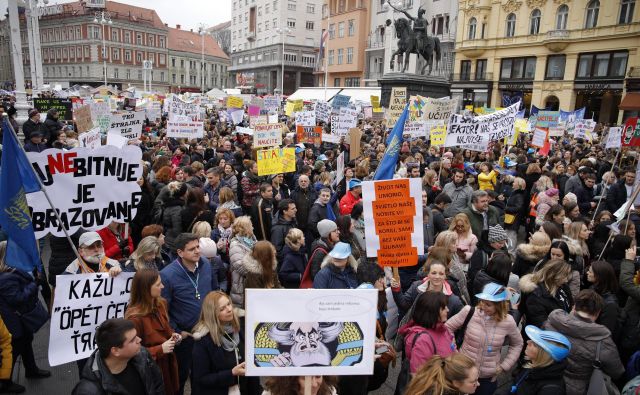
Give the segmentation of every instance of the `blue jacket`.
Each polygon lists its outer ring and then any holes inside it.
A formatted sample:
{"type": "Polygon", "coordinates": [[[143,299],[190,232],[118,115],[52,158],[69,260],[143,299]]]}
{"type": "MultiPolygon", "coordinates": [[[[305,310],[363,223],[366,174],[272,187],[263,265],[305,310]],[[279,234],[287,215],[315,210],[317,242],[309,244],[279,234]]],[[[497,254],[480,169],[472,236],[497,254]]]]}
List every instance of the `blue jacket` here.
{"type": "MultiPolygon", "coordinates": [[[[351,264],[347,264],[344,270],[341,270],[331,263],[326,263],[328,259],[332,259],[328,255],[323,263],[323,267],[316,275],[313,282],[313,289],[353,289],[357,288],[358,284],[356,277],[356,272],[351,264]]],[[[350,256],[348,260],[356,262],[354,258],[350,256]]]]}
{"type": "Polygon", "coordinates": [[[306,256],[304,252],[304,247],[297,251],[293,251],[288,245],[284,245],[283,252],[284,257],[282,265],[279,272],[279,280],[283,287],[296,289],[299,288],[301,280],[305,270],[307,262],[306,256]]]}
{"type": "Polygon", "coordinates": [[[15,312],[26,313],[32,310],[38,300],[38,287],[33,277],[28,273],[18,269],[14,269],[6,272],[0,272],[0,314],[7,328],[14,339],[21,338],[27,330],[23,325],[20,318],[15,312]]]}
{"type": "Polygon", "coordinates": [[[209,292],[219,289],[217,275],[214,271],[213,267],[206,258],[200,257],[196,271],[196,276],[187,274],[188,270],[182,265],[180,257],[164,268],[160,273],[164,287],[162,291],[162,296],[166,299],[168,306],[169,319],[171,327],[178,332],[183,331],[191,332],[199,317],[203,300],[209,292]],[[197,287],[200,298],[196,299],[196,291],[194,287],[197,276],[197,287]]]}
{"type": "Polygon", "coordinates": [[[225,182],[221,178],[218,186],[214,189],[209,182],[206,182],[203,191],[208,195],[209,199],[208,205],[210,210],[215,213],[220,203],[219,198],[220,189],[225,186],[227,186],[225,182]]]}

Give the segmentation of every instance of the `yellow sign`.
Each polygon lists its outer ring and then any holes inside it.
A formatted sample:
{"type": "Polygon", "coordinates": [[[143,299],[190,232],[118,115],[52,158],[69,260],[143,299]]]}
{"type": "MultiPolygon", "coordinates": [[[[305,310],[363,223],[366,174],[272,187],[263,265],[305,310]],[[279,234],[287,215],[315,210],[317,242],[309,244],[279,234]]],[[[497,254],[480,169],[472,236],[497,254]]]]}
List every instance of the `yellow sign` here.
{"type": "Polygon", "coordinates": [[[485,115],[485,111],[483,107],[475,107],[474,109],[474,113],[478,115],[485,115]]]}
{"type": "Polygon", "coordinates": [[[373,95],[371,95],[370,98],[373,109],[380,108],[380,100],[379,96],[373,95]]]}
{"type": "Polygon", "coordinates": [[[465,110],[473,112],[473,105],[466,105],[465,108],[465,110]]]}
{"type": "Polygon", "coordinates": [[[440,146],[444,145],[446,137],[446,125],[439,125],[431,129],[430,136],[431,146],[440,146]]]}
{"type": "Polygon", "coordinates": [[[275,149],[257,150],[257,157],[258,175],[260,176],[290,172],[294,172],[296,164],[295,148],[273,148],[275,149]]]}
{"type": "Polygon", "coordinates": [[[303,110],[303,101],[302,99],[298,99],[298,100],[291,101],[294,103],[294,112],[298,112],[303,110]]]}
{"type": "Polygon", "coordinates": [[[244,104],[243,99],[238,97],[230,96],[227,99],[227,108],[243,108],[244,104]]]}
{"type": "Polygon", "coordinates": [[[517,133],[527,133],[528,131],[528,123],[527,119],[519,119],[519,118],[515,120],[514,129],[517,133]]]}
{"type": "Polygon", "coordinates": [[[288,101],[286,102],[285,111],[285,115],[289,117],[292,117],[295,112],[298,112],[303,110],[303,101],[304,100],[300,99],[298,100],[288,101]]]}

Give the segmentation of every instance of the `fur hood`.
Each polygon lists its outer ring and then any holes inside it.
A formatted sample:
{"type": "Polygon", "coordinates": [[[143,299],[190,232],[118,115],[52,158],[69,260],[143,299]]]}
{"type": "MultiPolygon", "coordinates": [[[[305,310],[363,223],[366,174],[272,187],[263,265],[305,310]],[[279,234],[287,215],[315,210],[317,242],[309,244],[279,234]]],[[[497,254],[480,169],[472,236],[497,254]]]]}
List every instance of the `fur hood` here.
{"type": "Polygon", "coordinates": [[[532,281],[532,274],[528,274],[519,279],[519,287],[521,292],[524,293],[532,293],[538,286],[537,284],[532,281]]]}
{"type": "Polygon", "coordinates": [[[579,241],[572,239],[567,236],[563,236],[562,241],[566,242],[569,248],[569,252],[573,255],[577,257],[582,257],[583,255],[583,250],[579,241]]]}
{"type": "MultiPolygon", "coordinates": [[[[250,252],[243,257],[242,261],[242,265],[244,266],[248,273],[259,275],[262,275],[263,273],[262,265],[256,260],[252,257],[250,252]]],[[[273,259],[273,269],[275,272],[277,265],[277,260],[273,259]]]]}
{"type": "Polygon", "coordinates": [[[205,327],[202,328],[201,327],[198,331],[194,331],[192,335],[195,340],[199,340],[203,338],[205,336],[209,334],[209,329],[205,327]]]}
{"type": "Polygon", "coordinates": [[[521,256],[524,259],[528,261],[534,261],[536,262],[544,258],[549,250],[550,245],[546,246],[541,246],[533,244],[520,244],[517,248],[517,254],[521,256]]]}
{"type": "MultiPolygon", "coordinates": [[[[357,271],[358,263],[355,258],[351,255],[350,255],[348,259],[348,263],[350,267],[351,266],[355,273],[357,271]]],[[[321,268],[323,268],[332,261],[332,257],[331,256],[327,254],[323,260],[321,264],[321,268]]]]}

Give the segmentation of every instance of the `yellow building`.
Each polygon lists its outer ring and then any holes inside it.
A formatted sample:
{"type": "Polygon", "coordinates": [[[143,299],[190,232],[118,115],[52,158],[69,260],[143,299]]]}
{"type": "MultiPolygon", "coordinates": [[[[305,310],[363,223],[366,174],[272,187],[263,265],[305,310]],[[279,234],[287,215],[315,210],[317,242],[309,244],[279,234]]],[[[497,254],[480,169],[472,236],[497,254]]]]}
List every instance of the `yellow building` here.
{"type": "Polygon", "coordinates": [[[585,117],[604,122],[617,123],[623,115],[618,106],[626,91],[640,91],[640,8],[635,0],[460,0],[457,30],[455,64],[452,95],[460,98],[463,105],[502,107],[522,99],[528,111],[532,105],[541,108],[570,110],[586,107],[585,117]]]}

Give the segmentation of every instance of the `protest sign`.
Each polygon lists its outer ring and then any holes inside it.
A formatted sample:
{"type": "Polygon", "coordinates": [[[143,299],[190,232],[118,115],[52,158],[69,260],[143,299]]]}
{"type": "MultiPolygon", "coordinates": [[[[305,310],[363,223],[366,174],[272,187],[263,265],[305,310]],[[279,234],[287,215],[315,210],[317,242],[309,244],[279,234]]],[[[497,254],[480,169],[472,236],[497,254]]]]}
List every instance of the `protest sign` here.
{"type": "Polygon", "coordinates": [[[373,108],[376,109],[380,108],[380,97],[376,95],[371,95],[370,97],[370,101],[373,108]]]}
{"type": "Polygon", "coordinates": [[[353,128],[357,126],[358,115],[357,111],[343,107],[340,110],[340,112],[336,118],[333,114],[332,117],[331,130],[333,134],[340,136],[346,136],[350,128],[353,128]]]}
{"type": "Polygon", "coordinates": [[[229,111],[229,116],[233,124],[236,125],[242,122],[244,118],[244,111],[241,109],[237,109],[230,112],[229,111]]]}
{"type": "Polygon", "coordinates": [[[276,124],[268,124],[264,123],[262,124],[256,124],[254,128],[254,139],[253,146],[254,148],[265,147],[269,147],[280,146],[282,143],[282,132],[284,125],[280,123],[276,124]]]}
{"type": "Polygon", "coordinates": [[[101,133],[107,133],[111,122],[111,112],[110,107],[108,102],[94,102],[89,103],[91,109],[91,113],[92,119],[94,125],[100,128],[101,133]]]}
{"type": "Polygon", "coordinates": [[[391,96],[389,102],[387,121],[387,126],[391,128],[395,125],[398,119],[402,113],[405,107],[407,100],[407,89],[403,87],[402,88],[394,87],[391,92],[391,96]]]}
{"type": "Polygon", "coordinates": [[[256,106],[250,105],[248,108],[247,112],[250,117],[259,116],[261,108],[256,106]]]}
{"type": "Polygon", "coordinates": [[[279,100],[277,96],[265,96],[264,99],[264,104],[263,108],[264,108],[269,111],[275,111],[280,107],[279,100]]]}
{"type": "Polygon", "coordinates": [[[161,103],[158,101],[152,101],[148,102],[145,108],[144,108],[146,116],[150,121],[158,120],[161,118],[162,112],[161,107],[161,103]]]}
{"type": "Polygon", "coordinates": [[[621,143],[623,147],[632,146],[640,146],[640,122],[638,122],[639,118],[637,117],[631,117],[627,119],[623,128],[621,143]]]}
{"type": "Polygon", "coordinates": [[[609,130],[608,138],[607,139],[605,148],[607,149],[616,148],[621,148],[621,144],[622,128],[620,127],[611,127],[609,130]]]}
{"type": "Polygon", "coordinates": [[[174,95],[169,99],[168,106],[168,121],[177,121],[177,116],[190,117],[190,121],[202,121],[199,101],[195,100],[191,102],[187,102],[174,95]]]}
{"type": "Polygon", "coordinates": [[[295,122],[296,126],[315,126],[316,124],[316,118],[315,111],[300,111],[302,112],[297,112],[295,115],[295,122]]]}
{"type": "Polygon", "coordinates": [[[595,121],[590,120],[586,120],[576,120],[574,128],[574,134],[573,134],[575,138],[579,138],[591,140],[591,133],[594,129],[596,125],[595,121]]]}
{"type": "Polygon", "coordinates": [[[298,143],[307,143],[316,145],[320,145],[322,142],[322,127],[318,126],[303,126],[300,125],[296,126],[297,140],[298,143]]]}
{"type": "MultiPolygon", "coordinates": [[[[68,99],[54,98],[33,98],[33,103],[34,107],[38,112],[42,114],[46,114],[49,109],[55,108],[58,112],[58,116],[59,120],[73,120],[73,106],[72,101],[68,99]]],[[[42,118],[43,123],[45,118],[42,118]]]]}
{"type": "MultiPolygon", "coordinates": [[[[141,199],[140,186],[136,183],[142,175],[141,150],[136,146],[125,146],[122,150],[112,146],[101,146],[96,149],[76,148],[67,151],[51,149],[38,153],[33,152],[27,153],[28,159],[46,187],[53,205],[59,213],[64,226],[72,234],[81,228],[85,230],[98,230],[107,226],[113,221],[120,222],[129,222],[134,218],[141,199]]],[[[41,238],[50,233],[59,237],[65,237],[64,233],[42,191],[27,194],[28,203],[32,212],[32,222],[36,238],[41,238]]]]}
{"type": "Polygon", "coordinates": [[[317,121],[321,121],[327,123],[329,122],[329,118],[331,111],[331,107],[328,103],[319,101],[315,105],[315,114],[317,121]]]}
{"type": "Polygon", "coordinates": [[[349,157],[352,159],[359,157],[361,153],[361,143],[362,131],[358,128],[352,128],[349,130],[350,144],[350,151],[349,157]]]}
{"type": "Polygon", "coordinates": [[[425,101],[423,114],[422,119],[430,121],[437,120],[448,122],[450,118],[451,114],[454,114],[456,110],[458,101],[454,98],[455,99],[442,98],[444,99],[426,98],[425,101]]]}
{"type": "Polygon", "coordinates": [[[244,100],[240,97],[228,96],[227,99],[227,108],[243,108],[244,104],[244,100]]]}
{"type": "Polygon", "coordinates": [[[78,139],[81,147],[86,147],[90,149],[95,149],[101,146],[101,136],[99,127],[78,135],[78,139]]]}
{"type": "Polygon", "coordinates": [[[419,121],[406,121],[403,133],[403,135],[408,135],[413,138],[426,137],[426,125],[425,121],[417,120],[419,121]]]}
{"type": "Polygon", "coordinates": [[[51,315],[49,345],[48,352],[50,366],[56,366],[89,357],[96,347],[95,334],[96,327],[108,319],[117,318],[123,318],[129,301],[132,278],[135,273],[122,273],[113,278],[106,273],[63,275],[57,275],[54,301],[51,315]]]}
{"type": "Polygon", "coordinates": [[[271,123],[270,124],[274,123],[278,123],[278,114],[269,114],[267,117],[267,123],[271,123]]]}
{"type": "Polygon", "coordinates": [[[129,140],[125,137],[121,136],[120,134],[114,133],[107,133],[106,138],[106,145],[115,147],[120,148],[122,148],[127,145],[129,140]]]}
{"type": "Polygon", "coordinates": [[[435,127],[431,129],[430,136],[431,147],[432,146],[440,146],[444,145],[446,137],[446,125],[442,124],[435,127]]]}
{"type": "Polygon", "coordinates": [[[533,147],[542,148],[544,145],[547,139],[548,135],[548,130],[541,128],[536,127],[530,145],[533,147]]]}
{"type": "Polygon", "coordinates": [[[333,98],[331,102],[333,108],[337,110],[344,107],[348,107],[350,99],[350,96],[342,95],[338,94],[333,97],[333,98]]]}
{"type": "Polygon", "coordinates": [[[322,140],[323,142],[336,144],[339,143],[341,137],[337,135],[333,134],[322,133],[322,140]]]}
{"type": "Polygon", "coordinates": [[[540,110],[537,114],[536,127],[540,128],[544,128],[557,127],[560,114],[559,111],[540,110]]]}
{"type": "Polygon", "coordinates": [[[556,126],[554,127],[550,127],[548,128],[549,132],[549,137],[560,137],[564,136],[565,128],[562,126],[556,126]]]}
{"type": "Polygon", "coordinates": [[[258,175],[260,176],[290,172],[295,172],[295,163],[296,159],[295,154],[295,148],[274,148],[272,149],[260,150],[256,151],[257,157],[258,175]]]}
{"type": "Polygon", "coordinates": [[[254,132],[254,130],[250,128],[248,128],[237,126],[235,129],[235,133],[240,134],[250,135],[253,136],[254,132]]]}
{"type": "Polygon", "coordinates": [[[424,115],[425,99],[427,99],[423,97],[418,95],[416,96],[411,96],[409,99],[409,121],[417,121],[422,120],[424,115]]]}
{"type": "Polygon", "coordinates": [[[249,122],[249,126],[250,128],[254,128],[256,124],[257,124],[278,123],[276,122],[269,122],[268,116],[266,115],[258,115],[260,116],[256,116],[250,117],[249,122]]]}
{"type": "Polygon", "coordinates": [[[247,376],[344,375],[373,374],[376,320],[378,291],[374,289],[246,289],[246,330],[245,343],[247,376]],[[288,308],[281,308],[284,304],[288,308]]]}
{"type": "Polygon", "coordinates": [[[265,103],[264,99],[256,96],[255,96],[251,98],[250,103],[250,107],[257,107],[260,109],[264,108],[265,104],[265,103]]]}
{"type": "Polygon", "coordinates": [[[366,181],[362,183],[366,249],[368,257],[378,257],[378,265],[399,267],[417,265],[418,255],[424,254],[421,184],[421,179],[417,178],[379,181],[366,181]]]}
{"type": "Polygon", "coordinates": [[[288,118],[289,117],[293,116],[294,111],[295,103],[291,102],[292,101],[287,101],[286,103],[285,110],[285,114],[288,118]]]}
{"type": "Polygon", "coordinates": [[[448,126],[445,147],[450,147],[459,146],[468,149],[473,149],[484,152],[488,146],[488,142],[502,139],[513,134],[515,121],[520,103],[519,102],[507,108],[487,115],[472,117],[468,117],[457,114],[452,115],[448,126]]]}
{"type": "Polygon", "coordinates": [[[127,112],[111,115],[111,121],[108,132],[111,133],[119,134],[129,140],[133,140],[138,139],[141,135],[145,115],[143,111],[138,112],[127,112]]]}
{"type": "Polygon", "coordinates": [[[369,106],[365,106],[367,107],[363,107],[363,115],[364,119],[368,119],[372,118],[373,114],[373,107],[369,106]]]}
{"type": "Polygon", "coordinates": [[[85,105],[78,108],[73,112],[78,133],[83,133],[88,131],[93,128],[94,125],[92,120],[91,113],[91,108],[89,105],[85,105]]]}
{"type": "Polygon", "coordinates": [[[197,138],[202,138],[204,134],[203,122],[175,122],[167,121],[167,137],[180,138],[186,138],[189,140],[197,138]]]}

